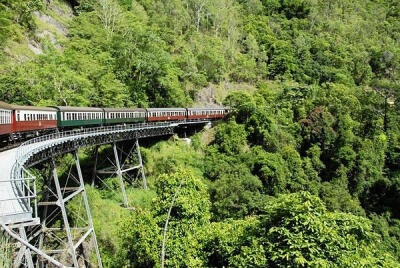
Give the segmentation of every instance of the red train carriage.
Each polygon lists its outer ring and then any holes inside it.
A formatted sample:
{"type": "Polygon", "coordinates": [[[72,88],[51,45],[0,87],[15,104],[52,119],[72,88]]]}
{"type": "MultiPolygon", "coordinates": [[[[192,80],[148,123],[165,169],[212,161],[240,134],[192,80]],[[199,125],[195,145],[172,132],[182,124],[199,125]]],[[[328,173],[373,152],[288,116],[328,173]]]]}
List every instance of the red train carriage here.
{"type": "Polygon", "coordinates": [[[57,128],[57,120],[56,109],[47,107],[41,107],[23,106],[11,105],[13,110],[12,119],[12,132],[15,133],[25,132],[34,133],[43,132],[43,131],[57,128]]]}
{"type": "Polygon", "coordinates": [[[190,119],[212,119],[223,118],[225,115],[227,111],[226,108],[187,108],[187,118],[190,119]]]}
{"type": "Polygon", "coordinates": [[[12,132],[12,109],[11,105],[8,104],[3,102],[0,102],[0,137],[7,136],[12,132]]]}
{"type": "Polygon", "coordinates": [[[181,120],[185,120],[187,116],[187,112],[185,108],[148,108],[147,111],[147,119],[149,122],[156,121],[181,120]]]}

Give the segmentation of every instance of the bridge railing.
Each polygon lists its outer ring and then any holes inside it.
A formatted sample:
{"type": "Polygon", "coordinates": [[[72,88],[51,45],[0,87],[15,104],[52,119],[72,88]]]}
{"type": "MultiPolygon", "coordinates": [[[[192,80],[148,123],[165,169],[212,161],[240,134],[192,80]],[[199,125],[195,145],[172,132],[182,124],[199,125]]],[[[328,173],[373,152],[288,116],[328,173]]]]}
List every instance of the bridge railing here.
{"type": "Polygon", "coordinates": [[[45,147],[49,146],[47,141],[52,140],[61,142],[65,139],[69,139],[73,137],[81,138],[89,136],[132,131],[142,129],[156,128],[174,126],[181,124],[202,123],[211,121],[213,119],[194,119],[192,120],[186,120],[162,122],[150,122],[142,123],[107,126],[88,128],[78,129],[59,132],[37,137],[22,143],[18,148],[16,152],[16,160],[11,179],[14,184],[16,193],[16,200],[21,203],[24,212],[30,212],[33,216],[37,217],[37,200],[36,179],[24,166],[26,161],[37,152],[41,151],[45,147]],[[42,146],[38,144],[43,143],[42,146]]]}

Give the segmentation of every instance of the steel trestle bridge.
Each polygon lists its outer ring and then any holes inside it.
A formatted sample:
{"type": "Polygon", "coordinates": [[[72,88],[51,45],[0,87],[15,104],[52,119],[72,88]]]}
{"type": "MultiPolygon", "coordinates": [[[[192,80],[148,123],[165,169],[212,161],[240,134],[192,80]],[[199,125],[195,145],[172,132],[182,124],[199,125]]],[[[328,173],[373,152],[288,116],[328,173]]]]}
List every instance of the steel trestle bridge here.
{"type": "Polygon", "coordinates": [[[88,267],[92,265],[102,268],[102,264],[88,202],[78,155],[78,150],[83,147],[96,146],[96,166],[98,155],[97,149],[99,145],[112,144],[115,159],[114,170],[119,180],[124,206],[128,208],[128,202],[125,190],[123,173],[136,169],[142,178],[142,185],[146,190],[147,186],[138,139],[144,138],[173,135],[180,127],[203,126],[212,122],[209,118],[205,120],[188,120],[99,127],[61,132],[35,138],[24,143],[17,148],[0,153],[0,223],[3,230],[16,240],[19,250],[14,261],[14,267],[24,267],[35,268],[33,255],[37,255],[36,262],[40,267],[52,266],[61,267],[88,267]],[[70,176],[75,183],[74,187],[69,187],[60,183],[55,161],[56,156],[68,154],[72,152],[76,176],[70,176]],[[69,222],[66,204],[73,198],[80,196],[85,209],[86,225],[79,228],[73,228],[69,222]],[[28,169],[42,162],[50,162],[49,175],[43,183],[49,190],[42,196],[42,200],[38,200],[37,179],[28,169]],[[121,162],[122,150],[118,151],[118,142],[135,140],[134,150],[136,154],[137,164],[127,168],[121,162]],[[62,231],[65,241],[61,242],[58,248],[54,249],[46,247],[46,231],[62,231]],[[95,261],[82,258],[84,249],[83,244],[91,242],[91,247],[96,253],[95,261]],[[54,206],[62,217],[61,227],[55,228],[48,227],[52,222],[51,217],[55,210],[50,208],[54,206]],[[38,206],[45,206],[42,210],[38,211],[38,206]],[[34,230],[28,236],[26,230],[34,230]],[[31,244],[35,240],[39,245],[31,244]]]}

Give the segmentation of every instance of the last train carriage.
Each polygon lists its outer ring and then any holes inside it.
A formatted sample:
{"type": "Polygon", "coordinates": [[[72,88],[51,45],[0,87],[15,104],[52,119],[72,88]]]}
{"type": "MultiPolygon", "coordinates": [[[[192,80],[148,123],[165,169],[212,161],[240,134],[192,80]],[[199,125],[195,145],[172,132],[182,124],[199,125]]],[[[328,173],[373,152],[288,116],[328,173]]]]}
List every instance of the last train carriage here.
{"type": "Polygon", "coordinates": [[[72,129],[78,129],[90,127],[116,125],[130,124],[146,122],[169,121],[202,120],[221,119],[230,111],[226,108],[149,108],[145,109],[141,108],[104,108],[82,107],[58,106],[47,107],[25,106],[11,105],[0,101],[0,135],[1,147],[7,144],[7,142],[17,140],[24,140],[32,137],[54,132],[72,129]]]}

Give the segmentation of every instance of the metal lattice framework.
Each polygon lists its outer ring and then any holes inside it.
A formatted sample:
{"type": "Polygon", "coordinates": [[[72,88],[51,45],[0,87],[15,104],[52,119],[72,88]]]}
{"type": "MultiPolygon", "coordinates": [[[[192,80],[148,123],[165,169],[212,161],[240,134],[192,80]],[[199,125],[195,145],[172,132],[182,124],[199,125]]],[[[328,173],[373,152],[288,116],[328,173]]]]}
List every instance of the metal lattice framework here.
{"type": "MultiPolygon", "coordinates": [[[[30,268],[34,267],[32,254],[36,254],[42,268],[47,263],[60,267],[87,267],[80,262],[78,250],[90,236],[96,252],[98,267],[102,267],[101,260],[84,185],[78,154],[79,147],[97,146],[107,144],[113,144],[113,149],[115,160],[114,171],[119,177],[125,207],[128,206],[124,185],[123,173],[137,168],[142,176],[142,187],[147,188],[138,139],[151,137],[171,135],[175,133],[177,128],[182,126],[186,127],[195,124],[209,124],[211,120],[187,120],[185,121],[146,123],[127,125],[100,127],[61,132],[35,138],[24,143],[15,150],[15,160],[11,162],[12,168],[5,174],[5,178],[0,180],[0,204],[0,223],[2,228],[18,241],[19,250],[13,266],[18,267],[22,265],[30,268]],[[76,183],[75,187],[60,184],[56,167],[55,156],[67,154],[68,152],[73,154],[77,174],[72,177],[76,183]],[[86,214],[86,226],[77,228],[71,227],[67,215],[65,204],[73,198],[77,198],[79,195],[82,199],[86,214]],[[36,177],[27,170],[37,164],[50,160],[49,177],[47,182],[47,191],[44,202],[38,203],[38,195],[36,185],[36,177]],[[125,167],[119,156],[117,142],[135,140],[134,148],[137,155],[138,164],[131,167],[125,167]],[[65,231],[66,242],[60,242],[60,248],[53,250],[45,249],[43,245],[46,238],[44,231],[65,231]],[[58,230],[46,227],[49,219],[48,206],[56,206],[62,216],[62,227],[58,230]],[[56,254],[65,252],[71,261],[65,264],[55,258],[56,254]],[[45,206],[43,215],[38,215],[38,205],[45,206]],[[31,240],[39,236],[39,246],[32,245],[31,240]],[[53,190],[49,189],[53,181],[54,185],[53,190]],[[78,230],[80,235],[71,235],[78,230]],[[32,231],[27,235],[26,228],[32,231]],[[2,207],[11,209],[1,211],[2,207]],[[77,240],[73,238],[81,237],[77,240]]],[[[131,155],[128,153],[126,159],[131,155]]],[[[84,262],[89,261],[83,258],[84,262]]]]}

